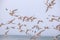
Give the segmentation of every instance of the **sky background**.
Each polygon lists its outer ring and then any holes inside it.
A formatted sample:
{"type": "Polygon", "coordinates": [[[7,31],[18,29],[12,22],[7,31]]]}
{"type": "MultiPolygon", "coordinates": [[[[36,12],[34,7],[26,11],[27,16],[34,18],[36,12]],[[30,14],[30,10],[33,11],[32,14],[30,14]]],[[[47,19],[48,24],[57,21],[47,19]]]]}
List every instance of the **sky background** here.
{"type": "MultiPolygon", "coordinates": [[[[47,1],[43,0],[0,0],[0,23],[3,23],[1,22],[5,23],[9,20],[14,18],[15,17],[11,17],[9,14],[9,11],[4,10],[7,8],[9,10],[19,9],[18,10],[16,13],[17,15],[26,16],[33,16],[38,18],[42,18],[40,19],[44,20],[44,23],[39,26],[48,26],[52,28],[52,24],[55,28],[56,25],[60,24],[60,22],[55,22],[51,23],[46,20],[46,17],[51,18],[47,15],[51,15],[60,16],[60,0],[57,0],[55,1],[56,3],[52,9],[49,9],[49,10],[46,14],[45,10],[46,12],[46,7],[45,2],[47,1]]],[[[42,36],[53,36],[59,34],[60,34],[60,31],[58,31],[53,29],[49,29],[49,32],[47,29],[43,34],[42,32],[42,36]]],[[[12,30],[11,28],[11,31],[7,34],[10,35],[25,35],[24,31],[23,33],[20,33],[16,30],[18,29],[12,30]]],[[[0,29],[0,35],[3,35],[5,31],[5,28],[4,30],[5,26],[10,26],[12,25],[6,25],[1,28],[0,29]]],[[[34,25],[36,23],[29,23],[31,24],[25,23],[28,25],[34,25]]],[[[18,23],[20,21],[17,21],[14,23],[18,23]]],[[[16,25],[14,25],[11,26],[15,26],[16,25]]],[[[33,33],[30,34],[33,35],[33,33]]],[[[27,28],[29,28],[28,26],[27,28]]]]}

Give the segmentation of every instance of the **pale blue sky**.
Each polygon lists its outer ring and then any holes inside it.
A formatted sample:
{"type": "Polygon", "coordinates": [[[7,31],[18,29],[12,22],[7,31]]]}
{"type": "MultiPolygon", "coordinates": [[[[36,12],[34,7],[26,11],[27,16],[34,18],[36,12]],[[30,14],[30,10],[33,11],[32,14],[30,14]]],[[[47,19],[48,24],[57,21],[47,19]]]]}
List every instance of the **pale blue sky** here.
{"type": "MultiPolygon", "coordinates": [[[[44,20],[44,23],[43,24],[41,24],[41,26],[46,26],[46,25],[51,27],[52,25],[56,26],[57,24],[60,24],[59,22],[50,23],[46,20],[46,17],[48,17],[48,15],[56,15],[56,16],[60,16],[60,0],[57,0],[55,1],[56,3],[55,6],[52,9],[49,9],[49,11],[47,13],[45,12],[46,10],[45,0],[0,0],[0,22],[4,22],[5,23],[7,22],[7,20],[12,19],[13,17],[11,17],[9,16],[9,13],[8,13],[9,11],[7,12],[5,11],[5,8],[9,9],[9,10],[18,9],[18,11],[16,12],[17,15],[21,15],[21,16],[34,16],[38,18],[41,18],[42,20],[44,20]]],[[[59,34],[60,32],[58,31],[55,33],[55,30],[51,31],[52,29],[49,32],[47,31],[41,35],[46,35],[47,36],[49,35],[50,36],[59,34]],[[52,33],[52,34],[49,34],[49,33],[52,33]],[[53,31],[54,31],[54,32],[53,31]],[[46,33],[47,32],[47,33],[46,33]],[[46,33],[46,34],[45,34],[46,33]],[[48,33],[48,34],[47,33],[48,33]]],[[[11,33],[12,32],[12,29],[9,35],[19,35],[20,33],[19,32],[17,32],[17,30],[15,32],[11,33]]],[[[4,33],[5,30],[4,30],[4,28],[0,28],[0,32],[2,32],[0,33],[2,35],[4,33]]],[[[21,34],[24,34],[24,33],[21,33],[21,34]]],[[[31,25],[32,25],[32,24],[31,25]]]]}

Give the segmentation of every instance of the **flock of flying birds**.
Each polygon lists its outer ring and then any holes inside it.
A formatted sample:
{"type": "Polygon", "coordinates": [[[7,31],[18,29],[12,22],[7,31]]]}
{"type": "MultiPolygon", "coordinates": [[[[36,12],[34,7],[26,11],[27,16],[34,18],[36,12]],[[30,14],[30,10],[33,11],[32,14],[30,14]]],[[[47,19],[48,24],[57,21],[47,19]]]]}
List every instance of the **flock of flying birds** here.
{"type": "MultiPolygon", "coordinates": [[[[45,22],[44,21],[40,19],[36,21],[38,22],[36,24],[38,25],[34,25],[32,28],[32,29],[37,28],[35,29],[41,30],[41,31],[40,30],[37,34],[37,31],[34,31],[30,29],[26,29],[25,33],[28,34],[29,31],[31,31],[35,33],[35,34],[32,38],[31,36],[31,40],[36,40],[36,38],[40,36],[40,34],[46,30],[46,29],[50,29],[49,26],[43,27],[45,28],[41,28],[38,24],[45,22]],[[40,29],[44,29],[42,30],[40,29]]],[[[15,10],[10,10],[9,15],[12,16],[17,17],[18,20],[22,20],[24,22],[32,22],[37,19],[39,18],[33,16],[29,17],[27,16],[23,16],[15,15],[15,12],[19,9],[13,9],[15,10]]],[[[46,1],[46,5],[47,7],[46,12],[50,9],[48,8],[52,8],[55,4],[55,0],[52,0],[50,3],[49,0],[46,1]]],[[[49,18],[46,18],[50,20],[48,21],[50,22],[54,22],[55,21],[60,22],[60,17],[59,16],[51,15],[53,16],[49,19],[49,18]]],[[[27,27],[27,24],[23,24],[19,23],[17,24],[18,28],[19,33],[20,32],[24,32],[24,30],[20,29],[24,26],[25,27],[27,27]]],[[[14,24],[16,23],[12,23],[17,19],[14,18],[10,20],[6,23],[9,24],[14,24]]],[[[59,24],[54,28],[53,29],[60,31],[60,24],[59,24]]],[[[8,35],[9,29],[11,28],[7,27],[6,28],[7,31],[3,34],[8,35]]],[[[0,27],[2,27],[2,26],[7,24],[1,23],[0,23],[0,27]]],[[[57,40],[57,38],[60,34],[56,36],[54,40],[57,40]]],[[[13,29],[17,29],[15,27],[11,27],[13,29]]],[[[8,10],[6,7],[6,12],[8,10]]],[[[49,16],[50,16],[50,15],[49,14],[49,16]]]]}

